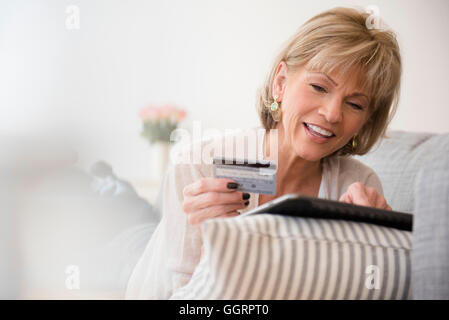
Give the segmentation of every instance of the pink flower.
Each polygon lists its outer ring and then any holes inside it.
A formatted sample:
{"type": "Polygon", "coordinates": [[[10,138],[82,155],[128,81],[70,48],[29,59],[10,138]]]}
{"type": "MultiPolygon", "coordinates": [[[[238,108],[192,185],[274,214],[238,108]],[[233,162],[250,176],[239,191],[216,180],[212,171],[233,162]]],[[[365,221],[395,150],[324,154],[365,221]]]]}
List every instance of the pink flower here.
{"type": "Polygon", "coordinates": [[[170,104],[166,104],[160,107],[153,106],[149,106],[142,108],[139,112],[139,116],[143,122],[167,120],[174,123],[179,122],[186,117],[186,111],[175,106],[170,104]]]}
{"type": "Polygon", "coordinates": [[[178,121],[182,121],[186,116],[187,114],[185,110],[179,109],[178,112],[177,116],[178,121]]]}
{"type": "Polygon", "coordinates": [[[144,121],[154,120],[158,118],[158,115],[159,111],[157,107],[153,106],[148,106],[143,108],[142,108],[139,113],[139,117],[144,121]]]}
{"type": "Polygon", "coordinates": [[[160,114],[161,118],[165,118],[169,119],[171,115],[175,109],[176,108],[170,105],[166,104],[160,108],[160,114]]]}

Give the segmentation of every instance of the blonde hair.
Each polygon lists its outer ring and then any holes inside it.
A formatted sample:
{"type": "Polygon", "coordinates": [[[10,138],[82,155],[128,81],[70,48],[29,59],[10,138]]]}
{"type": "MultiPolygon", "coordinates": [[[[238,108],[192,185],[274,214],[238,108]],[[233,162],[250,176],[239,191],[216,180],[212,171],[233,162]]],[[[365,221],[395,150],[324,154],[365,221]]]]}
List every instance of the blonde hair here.
{"type": "Polygon", "coordinates": [[[271,115],[269,108],[274,101],[272,91],[274,78],[277,67],[283,60],[286,64],[289,72],[294,71],[303,66],[310,70],[320,71],[328,74],[338,70],[343,77],[348,76],[350,71],[355,67],[359,68],[357,83],[369,94],[370,100],[368,119],[356,138],[357,147],[354,151],[350,140],[343,148],[331,154],[343,155],[356,154],[361,155],[368,152],[380,137],[384,136],[387,128],[397,108],[400,92],[400,81],[402,70],[399,46],[393,31],[378,29],[367,29],[366,22],[370,14],[354,8],[343,8],[339,7],[324,12],[315,16],[302,25],[296,33],[289,39],[276,58],[269,74],[263,86],[258,93],[257,108],[261,122],[266,130],[275,128],[276,124],[271,115]]]}

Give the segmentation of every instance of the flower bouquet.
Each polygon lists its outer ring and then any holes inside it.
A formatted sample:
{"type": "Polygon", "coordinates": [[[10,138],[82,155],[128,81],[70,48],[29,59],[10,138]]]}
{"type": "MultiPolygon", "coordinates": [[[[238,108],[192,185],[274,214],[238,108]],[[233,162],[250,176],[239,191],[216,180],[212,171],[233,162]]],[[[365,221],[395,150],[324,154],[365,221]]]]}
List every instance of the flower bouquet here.
{"type": "Polygon", "coordinates": [[[169,144],[171,132],[177,128],[179,123],[186,117],[186,111],[171,105],[164,105],[159,107],[151,106],[145,107],[139,111],[139,116],[143,123],[143,128],[141,134],[146,139],[152,144],[160,142],[169,144]]]}

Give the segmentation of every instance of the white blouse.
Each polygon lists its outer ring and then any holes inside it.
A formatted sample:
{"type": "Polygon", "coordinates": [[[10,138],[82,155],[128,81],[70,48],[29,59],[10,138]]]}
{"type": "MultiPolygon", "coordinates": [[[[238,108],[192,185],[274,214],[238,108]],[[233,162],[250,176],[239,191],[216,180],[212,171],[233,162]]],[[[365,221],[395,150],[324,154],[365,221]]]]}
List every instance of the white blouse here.
{"type": "MultiPolygon", "coordinates": [[[[182,208],[184,187],[204,177],[213,177],[213,167],[211,161],[199,161],[198,152],[211,151],[210,155],[223,155],[215,149],[210,150],[211,141],[219,141],[209,139],[194,143],[176,154],[177,164],[170,164],[162,185],[162,218],[136,266],[129,280],[126,294],[126,299],[168,299],[176,289],[180,288],[187,284],[200,260],[202,241],[197,228],[188,223],[187,217],[182,208]]],[[[381,183],[375,172],[370,168],[358,161],[349,157],[332,157],[324,160],[323,165],[322,178],[318,194],[318,198],[338,200],[351,184],[358,181],[369,187],[375,188],[378,193],[383,195],[381,183]]],[[[260,134],[255,150],[247,150],[248,158],[260,156],[263,149],[264,130],[259,127],[248,129],[253,130],[260,134]]],[[[259,195],[251,193],[248,207],[238,211],[242,213],[258,206],[259,195]]],[[[240,134],[247,135],[247,130],[224,137],[228,141],[238,141],[240,134]]],[[[232,151],[225,146],[224,151],[226,156],[233,154],[232,143],[228,143],[232,151]]]]}

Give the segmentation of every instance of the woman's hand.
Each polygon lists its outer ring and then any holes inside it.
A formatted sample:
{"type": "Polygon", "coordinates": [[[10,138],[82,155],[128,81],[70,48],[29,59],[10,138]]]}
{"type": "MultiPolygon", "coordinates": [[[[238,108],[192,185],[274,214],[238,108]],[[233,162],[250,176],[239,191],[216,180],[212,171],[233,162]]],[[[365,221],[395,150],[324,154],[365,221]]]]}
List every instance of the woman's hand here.
{"type": "Polygon", "coordinates": [[[203,178],[195,182],[186,186],[183,190],[183,211],[187,214],[189,223],[196,225],[201,233],[200,225],[205,219],[221,217],[231,217],[239,215],[237,210],[245,208],[249,203],[248,199],[251,196],[247,193],[238,192],[234,189],[238,187],[237,183],[231,179],[223,178],[203,178]]]}
{"type": "Polygon", "coordinates": [[[348,203],[353,204],[372,207],[388,210],[392,210],[392,208],[387,204],[386,200],[382,195],[378,194],[374,188],[368,187],[359,182],[355,182],[349,186],[347,190],[341,197],[339,201],[348,203]]]}

